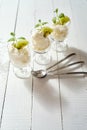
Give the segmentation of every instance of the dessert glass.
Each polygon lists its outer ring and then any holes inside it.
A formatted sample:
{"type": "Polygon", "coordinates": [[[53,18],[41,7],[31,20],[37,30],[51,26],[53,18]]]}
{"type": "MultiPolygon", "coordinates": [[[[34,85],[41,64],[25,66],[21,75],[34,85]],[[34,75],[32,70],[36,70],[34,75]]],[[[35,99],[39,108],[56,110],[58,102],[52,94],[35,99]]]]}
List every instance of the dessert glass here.
{"type": "Polygon", "coordinates": [[[51,60],[50,51],[51,44],[50,40],[48,36],[46,37],[43,36],[43,32],[42,32],[39,30],[34,30],[33,29],[31,38],[32,40],[32,48],[35,53],[35,58],[34,59],[36,62],[37,63],[41,65],[45,65],[49,64],[51,60]]]}
{"type": "Polygon", "coordinates": [[[52,29],[53,27],[53,33],[52,31],[51,38],[53,43],[52,46],[53,44],[53,49],[57,51],[58,52],[62,52],[67,51],[68,47],[67,43],[65,41],[67,37],[69,28],[69,25],[67,24],[61,25],[57,24],[59,25],[53,25],[52,29]]]}
{"type": "Polygon", "coordinates": [[[10,60],[13,65],[13,70],[16,76],[20,78],[28,78],[30,75],[30,65],[31,57],[29,47],[29,45],[27,45],[20,49],[15,48],[13,44],[12,42],[12,44],[8,44],[8,51],[10,60]]]}

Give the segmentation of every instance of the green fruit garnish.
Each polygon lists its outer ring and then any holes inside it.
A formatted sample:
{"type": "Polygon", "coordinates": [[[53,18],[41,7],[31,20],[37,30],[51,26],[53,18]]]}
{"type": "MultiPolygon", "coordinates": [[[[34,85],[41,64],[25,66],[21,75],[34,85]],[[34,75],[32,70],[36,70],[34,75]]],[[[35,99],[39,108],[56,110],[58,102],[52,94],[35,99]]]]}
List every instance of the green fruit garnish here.
{"type": "Polygon", "coordinates": [[[69,21],[70,21],[70,18],[67,16],[63,16],[65,17],[61,17],[59,20],[60,24],[64,25],[65,24],[69,21]]]}
{"type": "Polygon", "coordinates": [[[20,49],[27,45],[28,45],[29,42],[25,39],[27,38],[22,37],[16,38],[15,33],[12,32],[10,33],[11,37],[8,41],[9,42],[13,42],[13,46],[18,49],[20,49]]]}
{"type": "Polygon", "coordinates": [[[46,37],[50,34],[51,34],[53,30],[49,27],[44,27],[40,30],[44,33],[44,37],[46,37]]]}
{"type": "Polygon", "coordinates": [[[49,23],[47,22],[43,22],[39,19],[37,24],[35,25],[35,29],[36,28],[41,32],[43,32],[43,36],[46,37],[50,34],[52,33],[50,32],[54,31],[49,27],[48,27],[45,25],[49,23]]]}
{"type": "Polygon", "coordinates": [[[20,39],[15,43],[13,44],[15,48],[16,47],[18,49],[20,49],[27,45],[28,45],[28,41],[24,39],[20,39]]]}
{"type": "Polygon", "coordinates": [[[70,21],[70,19],[67,15],[66,17],[64,13],[60,13],[58,16],[58,9],[57,9],[53,12],[56,13],[56,17],[53,17],[52,21],[54,24],[58,24],[63,25],[70,21]]]}
{"type": "Polygon", "coordinates": [[[65,23],[69,22],[70,20],[71,19],[67,16],[63,17],[65,18],[65,23]]]}

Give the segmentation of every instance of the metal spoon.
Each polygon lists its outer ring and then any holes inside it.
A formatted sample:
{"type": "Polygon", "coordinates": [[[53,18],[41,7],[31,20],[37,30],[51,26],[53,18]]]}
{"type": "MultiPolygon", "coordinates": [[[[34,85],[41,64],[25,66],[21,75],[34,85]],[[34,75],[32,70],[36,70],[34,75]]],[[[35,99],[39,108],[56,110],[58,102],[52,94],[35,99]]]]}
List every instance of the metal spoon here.
{"type": "Polygon", "coordinates": [[[37,73],[33,71],[31,71],[32,75],[35,77],[39,78],[43,78],[47,76],[47,75],[54,76],[60,75],[58,76],[65,75],[78,75],[79,74],[84,76],[87,75],[87,72],[78,72],[80,71],[76,72],[72,72],[60,73],[53,74],[51,73],[47,73],[47,71],[45,70],[38,70],[37,73]]]}
{"type": "MultiPolygon", "coordinates": [[[[65,73],[58,73],[54,74],[49,72],[55,72],[55,70],[50,71],[48,70],[38,70],[36,71],[32,70],[31,73],[34,77],[41,78],[43,78],[48,75],[59,75],[72,74],[70,73],[75,74],[79,74],[77,73],[82,74],[84,73],[81,72],[76,72],[78,73],[71,72],[66,73],[68,72],[65,73]]],[[[75,62],[65,66],[64,66],[59,69],[63,69],[77,64],[83,64],[85,62],[83,61],[77,61],[79,62],[75,62]]],[[[58,70],[57,68],[56,70],[58,70]]]]}
{"type": "Polygon", "coordinates": [[[43,77],[43,74],[44,76],[46,72],[47,74],[47,71],[59,64],[66,60],[67,59],[71,57],[76,55],[76,53],[72,53],[68,55],[64,58],[59,61],[53,65],[49,67],[45,70],[38,70],[36,71],[32,70],[31,73],[33,76],[38,77],[43,77]]]}
{"type": "Polygon", "coordinates": [[[53,72],[56,71],[67,68],[74,65],[80,65],[81,64],[82,65],[86,62],[82,61],[76,61],[78,62],[74,62],[64,66],[51,70],[49,70],[49,72],[53,72]]]}
{"type": "Polygon", "coordinates": [[[64,58],[59,61],[53,65],[47,68],[46,70],[48,70],[52,68],[61,63],[67,59],[71,57],[76,55],[76,53],[72,53],[68,55],[64,58]]]}

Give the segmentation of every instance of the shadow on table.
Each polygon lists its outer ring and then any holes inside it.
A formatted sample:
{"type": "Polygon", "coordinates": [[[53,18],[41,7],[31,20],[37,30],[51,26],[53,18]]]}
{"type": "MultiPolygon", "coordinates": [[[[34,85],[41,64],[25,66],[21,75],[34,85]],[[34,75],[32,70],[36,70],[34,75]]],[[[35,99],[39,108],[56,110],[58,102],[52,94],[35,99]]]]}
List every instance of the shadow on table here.
{"type": "MultiPolygon", "coordinates": [[[[58,113],[58,108],[60,112],[60,94],[58,84],[56,84],[52,85],[51,82],[45,82],[46,79],[39,79],[33,78],[33,89],[32,87],[33,91],[33,99],[36,103],[37,101],[37,106],[39,102],[39,104],[44,108],[47,109],[45,110],[49,112],[52,111],[50,112],[55,111],[53,112],[57,111],[58,113]]],[[[64,107],[66,108],[68,104],[63,95],[61,95],[62,103],[63,103],[63,107],[64,107]]],[[[26,80],[25,84],[28,90],[30,91],[29,85],[29,81],[27,80],[26,80]]],[[[58,81],[55,82],[58,83],[58,81]]]]}
{"type": "MultiPolygon", "coordinates": [[[[63,58],[72,53],[76,53],[77,54],[64,61],[57,65],[59,66],[56,67],[60,67],[71,63],[74,62],[80,61],[80,60],[85,62],[84,66],[85,66],[86,69],[87,67],[87,53],[82,50],[78,49],[74,47],[71,47],[68,49],[69,50],[63,53],[63,58]]],[[[82,67],[82,63],[81,65],[79,64],[74,66],[73,66],[66,68],[68,69],[64,69],[63,68],[64,72],[71,71],[75,71],[77,69],[82,67]]],[[[56,60],[55,62],[53,61],[52,65],[56,63],[56,60]]],[[[61,57],[60,61],[62,59],[61,57]]],[[[63,71],[58,71],[61,72],[63,71]]],[[[65,77],[64,75],[63,77],[65,77]]],[[[80,77],[81,77],[81,76],[80,75],[80,77]]],[[[75,76],[75,78],[76,78],[76,77],[75,76]]],[[[79,78],[79,77],[78,76],[78,78],[79,78]]]]}
{"type": "Polygon", "coordinates": [[[71,47],[67,50],[69,51],[64,54],[75,52],[75,53],[80,55],[82,61],[83,60],[84,60],[87,67],[87,52],[84,51],[80,49],[73,47],[71,47]]]}
{"type": "MultiPolygon", "coordinates": [[[[69,48],[67,52],[64,53],[64,55],[67,55],[71,53],[76,53],[77,55],[73,57],[71,58],[73,59],[66,60],[66,63],[61,63],[60,62],[59,67],[72,63],[73,62],[81,61],[80,60],[85,62],[85,64],[80,64],[73,66],[63,69],[61,69],[57,71],[55,71],[55,73],[58,72],[58,73],[62,73],[71,72],[72,71],[73,72],[78,71],[82,71],[78,69],[82,67],[82,65],[85,66],[85,70],[87,67],[87,53],[79,49],[72,47],[70,48],[69,48]]],[[[66,79],[75,78],[75,80],[80,80],[78,79],[83,78],[87,76],[85,75],[86,76],[82,75],[62,75],[60,76],[59,77],[60,79],[66,79]]],[[[48,78],[46,80],[58,78],[58,77],[59,76],[47,76],[48,78]]]]}
{"type": "MultiPolygon", "coordinates": [[[[67,88],[71,90],[69,91],[73,91],[76,92],[81,90],[81,88],[82,90],[85,85],[84,84],[84,77],[87,78],[86,74],[85,76],[83,75],[64,75],[62,76],[52,76],[54,77],[50,76],[49,76],[47,80],[50,79],[59,78],[60,80],[60,84],[62,84],[62,85],[67,87],[67,88]]],[[[87,53],[79,49],[72,47],[67,50],[69,51],[64,54],[67,55],[70,53],[75,52],[77,55],[77,61],[79,57],[79,60],[81,60],[85,61],[85,66],[84,64],[85,68],[85,71],[87,71],[86,68],[87,70],[87,53]]],[[[80,67],[83,67],[81,66],[75,66],[77,67],[69,68],[65,69],[64,72],[68,72],[73,71],[71,72],[78,71],[80,70],[76,70],[80,67]]],[[[60,71],[63,72],[63,71],[64,70],[60,71]]]]}
{"type": "MultiPolygon", "coordinates": [[[[62,96],[61,88],[62,86],[62,90],[64,86],[65,87],[71,91],[75,93],[79,93],[79,90],[80,92],[82,88],[83,90],[84,84],[84,77],[80,75],[76,76],[72,75],[70,77],[70,75],[68,76],[48,76],[44,78],[40,79],[36,78],[33,78],[33,84],[31,88],[31,90],[29,85],[30,81],[28,80],[26,80],[25,83],[26,86],[30,93],[32,88],[33,93],[32,91],[33,100],[37,103],[38,106],[38,102],[40,104],[46,109],[48,110],[46,111],[58,111],[58,107],[60,110],[60,99],[62,102],[63,108],[67,108],[69,104],[68,105],[68,101],[65,98],[63,94],[62,96]],[[57,80],[52,82],[51,81],[51,80],[57,80]],[[55,83],[57,84],[53,84],[53,82],[55,83]]],[[[77,59],[80,58],[79,60],[84,60],[87,67],[87,53],[83,51],[76,48],[69,48],[68,52],[64,55],[67,55],[72,52],[76,52],[77,56],[77,59]]],[[[77,71],[74,69],[78,69],[76,68],[74,68],[72,69],[67,69],[67,71],[72,71],[70,70],[75,71],[73,70],[77,71]]]]}

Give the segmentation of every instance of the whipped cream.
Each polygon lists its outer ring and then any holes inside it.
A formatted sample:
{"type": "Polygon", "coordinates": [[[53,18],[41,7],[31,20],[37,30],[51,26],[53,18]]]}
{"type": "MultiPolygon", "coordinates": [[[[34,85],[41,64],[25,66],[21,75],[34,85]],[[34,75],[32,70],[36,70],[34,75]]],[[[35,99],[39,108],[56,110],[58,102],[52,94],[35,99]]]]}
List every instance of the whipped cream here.
{"type": "Polygon", "coordinates": [[[8,48],[9,54],[10,59],[13,64],[17,67],[21,67],[19,68],[27,66],[29,64],[30,60],[30,55],[28,46],[23,47],[22,49],[18,49],[16,48],[12,45],[11,44],[8,48]]]}
{"type": "Polygon", "coordinates": [[[54,25],[52,26],[53,30],[53,31],[51,35],[52,35],[52,38],[58,41],[64,41],[64,40],[66,37],[68,33],[68,27],[65,25],[54,25]]]}
{"type": "Polygon", "coordinates": [[[38,31],[34,31],[32,35],[32,39],[33,49],[36,51],[43,51],[49,47],[50,45],[50,41],[48,37],[44,37],[43,34],[43,32],[38,31]]]}

